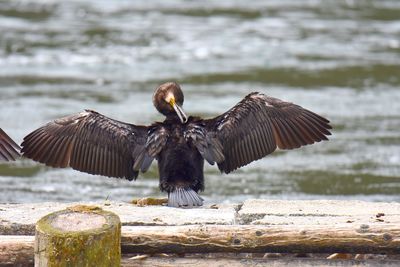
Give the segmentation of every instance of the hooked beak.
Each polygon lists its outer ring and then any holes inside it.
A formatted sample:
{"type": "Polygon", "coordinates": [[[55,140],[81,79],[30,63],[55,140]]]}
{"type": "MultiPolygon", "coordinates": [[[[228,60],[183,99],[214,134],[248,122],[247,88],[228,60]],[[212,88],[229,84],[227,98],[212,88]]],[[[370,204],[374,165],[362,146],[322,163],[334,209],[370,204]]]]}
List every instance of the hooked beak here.
{"type": "Polygon", "coordinates": [[[186,123],[188,119],[182,108],[175,102],[175,98],[171,98],[169,102],[169,103],[173,108],[178,116],[181,122],[182,123],[186,123]]]}

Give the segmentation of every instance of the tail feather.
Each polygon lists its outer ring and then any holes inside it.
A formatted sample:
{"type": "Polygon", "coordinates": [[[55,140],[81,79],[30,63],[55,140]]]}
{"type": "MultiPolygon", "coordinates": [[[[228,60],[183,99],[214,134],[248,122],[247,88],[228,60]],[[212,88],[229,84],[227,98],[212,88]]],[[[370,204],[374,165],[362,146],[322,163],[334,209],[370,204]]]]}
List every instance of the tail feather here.
{"type": "Polygon", "coordinates": [[[175,188],[175,190],[171,192],[169,192],[168,201],[168,206],[175,207],[184,207],[191,208],[197,206],[202,206],[203,204],[203,200],[193,189],[189,188],[185,188],[179,187],[180,188],[175,188]]]}

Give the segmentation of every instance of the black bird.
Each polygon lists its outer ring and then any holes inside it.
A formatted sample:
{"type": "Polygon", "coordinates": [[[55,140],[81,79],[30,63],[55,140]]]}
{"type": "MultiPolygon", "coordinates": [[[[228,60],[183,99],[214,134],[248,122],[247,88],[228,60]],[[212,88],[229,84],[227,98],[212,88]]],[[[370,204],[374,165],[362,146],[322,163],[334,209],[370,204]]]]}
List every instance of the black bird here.
{"type": "Polygon", "coordinates": [[[202,206],[204,200],[197,194],[204,189],[203,160],[212,165],[216,162],[221,172],[229,173],[234,170],[271,153],[278,147],[282,149],[291,149],[328,139],[331,127],[327,119],[295,104],[287,102],[256,92],[251,93],[225,113],[211,119],[204,119],[197,117],[187,117],[182,109],[184,96],[179,85],[173,82],[168,82],[158,87],[153,96],[153,105],[167,118],[162,122],[156,122],[149,126],[140,126],[117,121],[91,110],[57,119],[34,131],[25,137],[21,147],[24,156],[53,167],[71,167],[77,170],[89,173],[132,180],[137,178],[139,171],[146,172],[155,158],[158,162],[160,181],[160,190],[168,193],[168,205],[176,207],[202,206]]]}
{"type": "Polygon", "coordinates": [[[14,161],[18,156],[19,158],[19,153],[20,147],[3,131],[0,127],[0,161],[14,161]]]}

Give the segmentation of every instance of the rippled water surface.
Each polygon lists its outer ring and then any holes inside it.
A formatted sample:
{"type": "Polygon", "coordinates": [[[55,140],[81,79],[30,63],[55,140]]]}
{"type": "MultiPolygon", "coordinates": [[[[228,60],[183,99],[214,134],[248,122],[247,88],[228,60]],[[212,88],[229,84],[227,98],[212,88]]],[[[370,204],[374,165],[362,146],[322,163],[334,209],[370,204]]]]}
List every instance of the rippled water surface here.
{"type": "MultiPolygon", "coordinates": [[[[321,1],[192,1],[57,1],[0,1],[0,126],[18,142],[29,132],[53,119],[89,108],[120,120],[144,125],[162,118],[152,106],[151,99],[154,88],[162,82],[173,80],[181,83],[185,93],[185,109],[187,113],[211,117],[225,111],[251,91],[259,91],[297,103],[329,118],[335,128],[330,141],[292,151],[278,151],[229,175],[222,175],[215,166],[206,166],[206,190],[203,195],[208,202],[235,202],[254,197],[286,199],[359,199],[377,201],[400,201],[400,1],[321,1]]],[[[135,182],[90,175],[68,169],[52,169],[28,160],[21,160],[16,163],[0,163],[0,202],[21,202],[95,200],[111,199],[128,201],[133,198],[145,196],[160,196],[156,164],[135,182]]]]}

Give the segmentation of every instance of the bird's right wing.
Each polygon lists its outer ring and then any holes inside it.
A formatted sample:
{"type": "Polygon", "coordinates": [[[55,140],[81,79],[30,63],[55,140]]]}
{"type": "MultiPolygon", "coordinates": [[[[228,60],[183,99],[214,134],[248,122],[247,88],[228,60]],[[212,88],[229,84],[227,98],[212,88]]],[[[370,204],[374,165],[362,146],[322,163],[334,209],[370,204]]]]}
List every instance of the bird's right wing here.
{"type": "Polygon", "coordinates": [[[0,127],[0,161],[13,161],[19,156],[19,152],[20,148],[0,127]]]}
{"type": "Polygon", "coordinates": [[[146,141],[148,128],[145,126],[138,126],[117,121],[91,110],[86,111],[57,119],[34,131],[25,137],[22,145],[22,150],[23,156],[27,157],[53,167],[66,167],[70,166],[74,169],[92,174],[96,174],[113,177],[125,178],[129,180],[135,179],[138,174],[138,169],[132,168],[135,164],[140,167],[145,157],[138,158],[138,152],[135,156],[132,151],[143,151],[146,141]]]}

